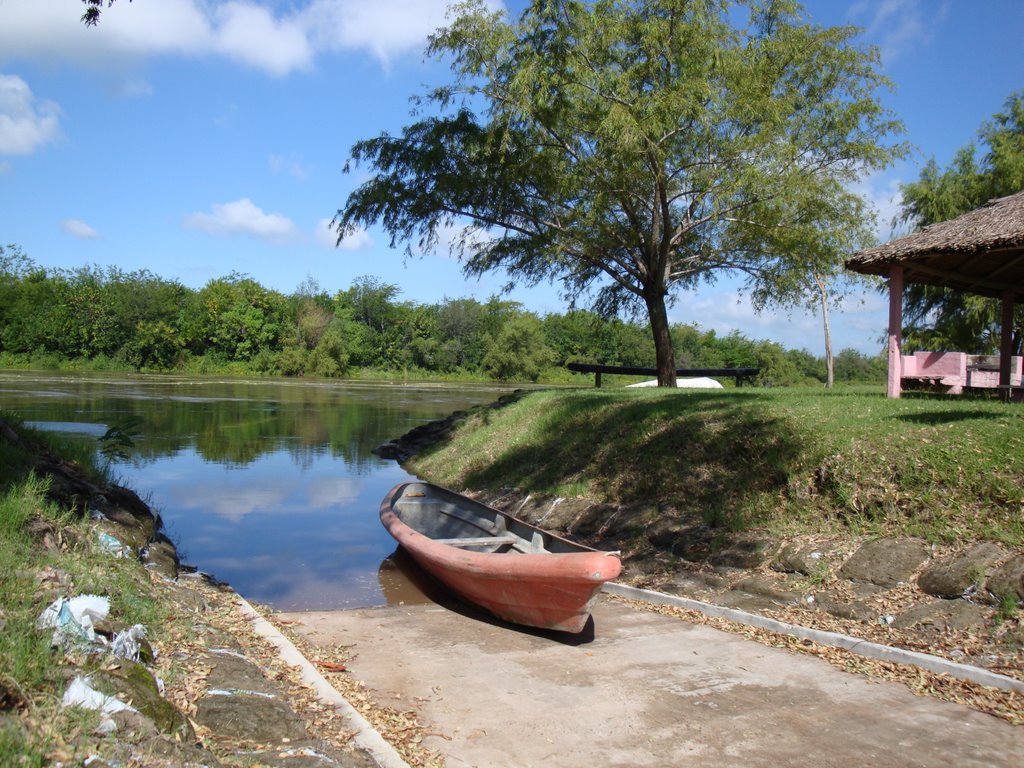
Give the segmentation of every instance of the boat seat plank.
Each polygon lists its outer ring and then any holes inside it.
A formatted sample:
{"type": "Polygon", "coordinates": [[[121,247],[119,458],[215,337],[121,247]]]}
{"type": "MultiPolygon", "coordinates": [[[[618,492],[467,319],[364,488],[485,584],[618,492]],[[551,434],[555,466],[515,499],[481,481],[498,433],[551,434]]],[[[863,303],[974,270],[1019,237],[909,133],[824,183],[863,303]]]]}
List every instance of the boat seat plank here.
{"type": "Polygon", "coordinates": [[[515,544],[522,541],[516,537],[510,535],[489,537],[434,539],[435,542],[452,546],[459,547],[481,546],[499,544],[515,544]]]}

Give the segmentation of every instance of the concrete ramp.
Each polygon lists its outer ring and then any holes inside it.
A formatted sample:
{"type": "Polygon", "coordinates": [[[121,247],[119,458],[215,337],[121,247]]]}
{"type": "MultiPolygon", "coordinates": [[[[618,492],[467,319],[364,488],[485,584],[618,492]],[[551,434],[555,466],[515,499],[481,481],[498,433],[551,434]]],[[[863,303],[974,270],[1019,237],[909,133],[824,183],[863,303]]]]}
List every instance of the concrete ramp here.
{"type": "Polygon", "coordinates": [[[575,639],[510,627],[456,606],[444,607],[432,603],[335,612],[280,614],[316,647],[351,646],[350,669],[380,703],[418,711],[431,736],[426,745],[446,755],[446,766],[577,768],[622,766],[779,767],[785,766],[903,768],[910,766],[1017,766],[1024,751],[1024,729],[961,706],[915,696],[904,687],[838,671],[820,659],[762,645],[732,634],[675,619],[603,598],[594,613],[594,624],[575,639]]]}

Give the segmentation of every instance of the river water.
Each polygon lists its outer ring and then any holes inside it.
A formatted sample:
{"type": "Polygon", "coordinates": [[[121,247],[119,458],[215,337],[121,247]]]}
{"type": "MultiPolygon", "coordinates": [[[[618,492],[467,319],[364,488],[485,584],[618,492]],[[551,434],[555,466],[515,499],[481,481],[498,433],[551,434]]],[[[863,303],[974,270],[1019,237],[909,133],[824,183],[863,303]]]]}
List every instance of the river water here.
{"type": "Polygon", "coordinates": [[[394,461],[377,458],[370,450],[420,424],[478,404],[493,402],[506,388],[415,384],[367,384],[271,379],[244,380],[146,376],[108,376],[0,371],[0,408],[13,411],[28,424],[94,446],[108,428],[138,422],[127,458],[111,460],[114,480],[135,490],[162,515],[167,533],[176,544],[184,561],[229,583],[246,598],[282,610],[323,610],[380,605],[415,597],[416,591],[395,567],[395,543],[380,524],[377,508],[391,486],[411,477],[394,461]]]}

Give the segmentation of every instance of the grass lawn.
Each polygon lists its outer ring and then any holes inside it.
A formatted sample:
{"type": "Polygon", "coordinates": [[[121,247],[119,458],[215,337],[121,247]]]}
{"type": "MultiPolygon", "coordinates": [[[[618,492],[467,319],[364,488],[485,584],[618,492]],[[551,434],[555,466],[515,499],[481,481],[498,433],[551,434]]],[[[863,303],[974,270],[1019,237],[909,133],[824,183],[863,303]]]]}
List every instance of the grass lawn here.
{"type": "Polygon", "coordinates": [[[782,533],[888,533],[920,536],[938,542],[988,538],[1016,547],[1024,546],[1024,406],[980,399],[906,395],[900,400],[888,400],[878,388],[833,389],[741,389],[674,391],[651,389],[587,389],[532,392],[505,408],[477,413],[462,423],[449,441],[413,458],[412,468],[420,475],[453,488],[518,488],[525,492],[587,497],[612,502],[654,501],[734,531],[760,526],[782,533]]]}

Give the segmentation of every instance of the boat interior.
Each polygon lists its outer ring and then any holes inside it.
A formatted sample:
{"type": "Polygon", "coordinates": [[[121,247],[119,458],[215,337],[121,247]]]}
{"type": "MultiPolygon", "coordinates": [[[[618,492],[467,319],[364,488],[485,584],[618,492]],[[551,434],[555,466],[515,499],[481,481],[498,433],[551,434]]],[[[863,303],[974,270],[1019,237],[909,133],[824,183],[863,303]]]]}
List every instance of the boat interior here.
{"type": "Polygon", "coordinates": [[[578,551],[578,547],[529,524],[481,504],[469,503],[453,494],[448,499],[442,490],[411,483],[393,505],[394,511],[405,524],[422,534],[438,542],[472,551],[510,553],[537,553],[578,551]]]}

